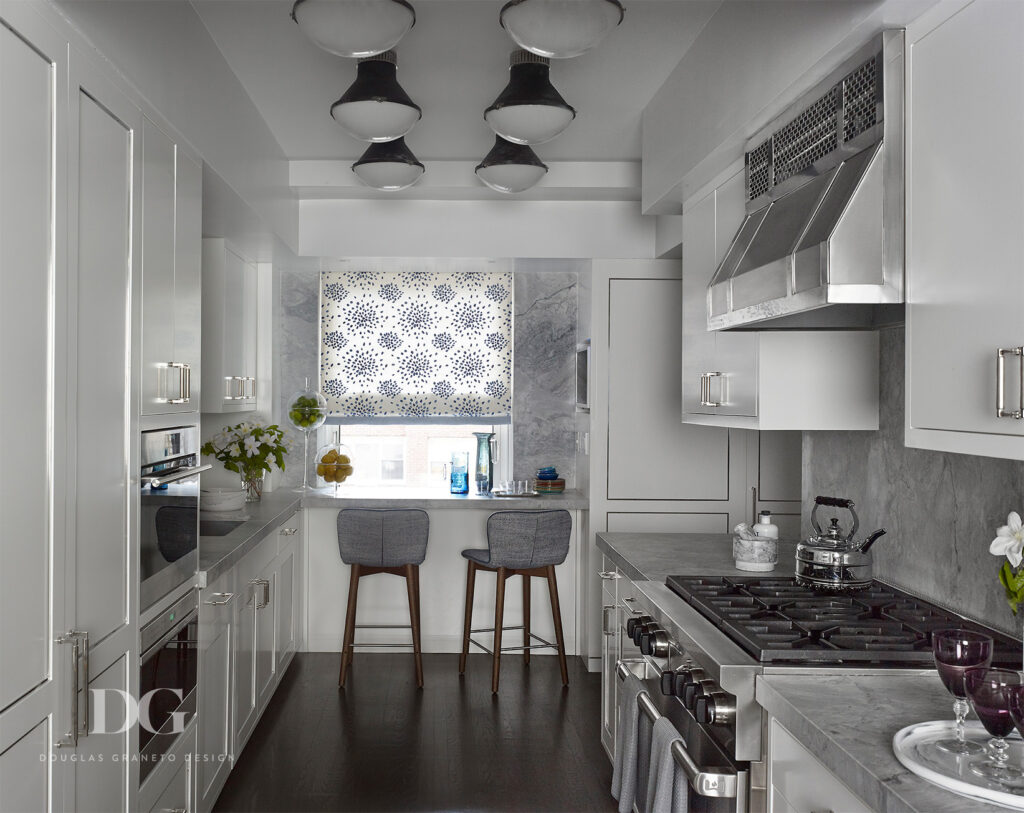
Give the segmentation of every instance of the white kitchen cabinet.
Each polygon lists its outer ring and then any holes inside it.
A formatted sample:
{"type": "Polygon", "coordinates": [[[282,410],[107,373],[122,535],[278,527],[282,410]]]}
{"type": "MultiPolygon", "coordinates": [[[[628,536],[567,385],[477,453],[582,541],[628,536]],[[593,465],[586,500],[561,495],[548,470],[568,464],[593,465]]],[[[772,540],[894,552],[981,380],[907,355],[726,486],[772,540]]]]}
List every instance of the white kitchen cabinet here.
{"type": "Polygon", "coordinates": [[[166,762],[176,767],[172,770],[152,774],[153,779],[160,778],[160,786],[156,786],[148,780],[143,791],[139,809],[151,813],[193,813],[196,809],[196,755],[197,731],[195,725],[190,725],[165,757],[166,762]]]}
{"type": "Polygon", "coordinates": [[[785,728],[772,717],[769,727],[769,750],[768,767],[770,787],[769,802],[769,813],[819,813],[827,810],[842,811],[846,813],[870,813],[872,809],[856,795],[785,728]]]}
{"type": "Polygon", "coordinates": [[[707,286],[742,222],[745,212],[744,171],[739,168],[718,186],[688,202],[683,213],[682,422],[724,427],[771,430],[870,430],[878,428],[878,335],[871,331],[707,331],[707,286]]]}
{"type": "Polygon", "coordinates": [[[202,182],[202,167],[155,124],[146,117],[143,124],[142,216],[142,341],[141,364],[142,414],[147,415],[199,412],[201,394],[201,268],[200,261],[202,182]]]}
{"type": "Polygon", "coordinates": [[[258,336],[257,313],[257,266],[244,259],[220,238],[207,238],[202,241],[202,278],[203,390],[202,411],[210,413],[255,410],[257,382],[256,355],[258,336]]]}
{"type": "Polygon", "coordinates": [[[1024,460],[1024,324],[1019,315],[1024,296],[1024,164],[1024,49],[1024,4],[974,2],[952,12],[944,7],[908,27],[907,200],[906,444],[913,447],[1024,460]],[[1000,383],[998,366],[1005,367],[1005,379],[1000,383]]]}
{"type": "Polygon", "coordinates": [[[107,703],[105,725],[97,726],[97,697],[135,689],[138,652],[130,581],[137,568],[133,531],[130,471],[135,469],[131,439],[136,435],[131,397],[132,246],[138,238],[134,201],[139,167],[136,145],[141,128],[141,113],[113,83],[41,18],[29,4],[10,4],[0,15],[0,232],[0,374],[9,385],[0,389],[0,444],[13,464],[0,473],[0,513],[4,518],[2,546],[9,566],[0,568],[0,651],[18,655],[4,659],[0,680],[0,810],[133,810],[137,765],[119,756],[136,752],[137,732],[121,730],[124,704],[107,703]]]}
{"type": "Polygon", "coordinates": [[[199,614],[198,735],[196,782],[197,806],[200,813],[211,811],[231,769],[231,749],[232,647],[235,628],[233,623],[234,603],[240,596],[235,581],[235,570],[231,569],[202,591],[199,614]]]}
{"type": "Polygon", "coordinates": [[[622,577],[615,565],[607,556],[601,556],[602,569],[598,573],[602,586],[602,666],[601,741],[610,758],[614,758],[614,747],[617,723],[617,694],[616,665],[620,655],[621,644],[620,640],[621,610],[617,604],[616,586],[622,577]]]}

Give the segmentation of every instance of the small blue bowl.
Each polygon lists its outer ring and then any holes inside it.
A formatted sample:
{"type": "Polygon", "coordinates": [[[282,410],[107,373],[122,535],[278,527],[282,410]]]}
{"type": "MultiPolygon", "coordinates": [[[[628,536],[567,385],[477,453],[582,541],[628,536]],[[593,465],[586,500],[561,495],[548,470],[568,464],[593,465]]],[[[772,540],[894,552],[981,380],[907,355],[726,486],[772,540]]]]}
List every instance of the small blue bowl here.
{"type": "Polygon", "coordinates": [[[558,479],[558,474],[556,470],[552,468],[548,469],[539,469],[536,473],[536,478],[539,480],[553,480],[558,479]]]}

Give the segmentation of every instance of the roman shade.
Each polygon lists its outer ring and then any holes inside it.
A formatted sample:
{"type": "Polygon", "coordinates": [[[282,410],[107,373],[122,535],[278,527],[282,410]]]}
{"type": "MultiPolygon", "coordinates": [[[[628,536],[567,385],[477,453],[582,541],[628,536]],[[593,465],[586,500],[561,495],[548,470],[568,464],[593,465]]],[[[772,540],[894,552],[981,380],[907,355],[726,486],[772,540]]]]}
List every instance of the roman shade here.
{"type": "Polygon", "coordinates": [[[338,423],[506,423],[510,421],[512,352],[512,274],[507,272],[327,271],[321,273],[321,388],[327,399],[329,420],[338,423]]]}

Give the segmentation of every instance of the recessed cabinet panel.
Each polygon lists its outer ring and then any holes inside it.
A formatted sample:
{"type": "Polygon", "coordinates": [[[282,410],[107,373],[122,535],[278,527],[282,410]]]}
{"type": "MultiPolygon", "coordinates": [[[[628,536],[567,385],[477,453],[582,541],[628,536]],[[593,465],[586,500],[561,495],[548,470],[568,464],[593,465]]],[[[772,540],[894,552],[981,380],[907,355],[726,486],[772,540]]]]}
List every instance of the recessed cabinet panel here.
{"type": "MultiPolygon", "coordinates": [[[[87,737],[81,737],[75,753],[75,803],[72,809],[79,813],[106,813],[129,810],[127,794],[132,761],[122,756],[132,753],[129,741],[129,731],[122,731],[127,709],[122,698],[129,695],[132,684],[129,678],[129,655],[127,651],[89,683],[90,696],[87,700],[84,690],[79,702],[83,706],[88,701],[93,712],[97,710],[96,695],[102,695],[105,717],[101,726],[107,733],[92,730],[87,737]]],[[[101,721],[97,720],[93,725],[99,730],[101,721]]]]}
{"type": "Polygon", "coordinates": [[[53,167],[54,65],[5,26],[0,26],[0,187],[0,382],[0,445],[7,463],[0,471],[0,514],[3,518],[4,565],[0,566],[0,652],[19,654],[4,660],[0,675],[0,710],[48,679],[50,665],[50,623],[51,490],[48,473],[52,433],[47,421],[54,382],[49,357],[54,348],[52,314],[53,300],[53,167]]]}
{"type": "Polygon", "coordinates": [[[175,241],[174,342],[175,359],[189,365],[189,394],[188,411],[198,411],[201,400],[201,255],[202,227],[202,166],[178,149],[176,155],[175,241]]]}
{"type": "Polygon", "coordinates": [[[52,739],[48,720],[44,719],[0,754],[0,811],[15,811],[50,810],[51,805],[48,768],[52,739]]]}
{"type": "Polygon", "coordinates": [[[713,413],[713,409],[704,405],[708,373],[715,371],[715,350],[716,334],[706,331],[707,287],[715,262],[715,193],[712,192],[686,212],[683,218],[682,279],[682,353],[683,361],[682,398],[683,413],[700,414],[713,413]]]}
{"type": "Polygon", "coordinates": [[[128,412],[130,277],[132,150],[131,130],[90,96],[80,90],[78,138],[77,285],[78,298],[76,342],[77,368],[77,422],[75,467],[77,495],[74,511],[76,551],[76,627],[88,631],[95,643],[128,623],[129,552],[128,547],[128,412]]]}
{"type": "Polygon", "coordinates": [[[728,498],[729,435],[727,431],[693,426],[679,423],[681,354],[679,338],[681,282],[673,279],[614,279],[610,280],[609,371],[608,499],[676,499],[683,493],[690,500],[728,498]]]}
{"type": "MultiPolygon", "coordinates": [[[[1024,25],[1024,4],[975,2],[912,43],[909,81],[908,288],[907,350],[908,354],[908,423],[911,428],[1011,436],[1024,435],[1024,420],[998,416],[998,350],[1024,347],[1024,324],[1019,315],[1024,296],[1024,150],[1024,51],[1020,46],[1024,25]]],[[[1003,407],[1008,413],[1021,410],[1020,355],[1009,354],[1004,357],[1003,407]]],[[[977,453],[1000,454],[998,445],[965,436],[958,451],[971,451],[972,440],[978,444],[977,453]]]]}
{"type": "Polygon", "coordinates": [[[202,241],[203,291],[203,361],[204,383],[203,412],[235,412],[255,409],[258,383],[256,379],[257,325],[257,267],[234,252],[222,238],[207,238],[202,241]]]}
{"type": "Polygon", "coordinates": [[[608,514],[608,532],[676,533],[729,533],[729,513],[661,513],[613,512],[608,514]]]}

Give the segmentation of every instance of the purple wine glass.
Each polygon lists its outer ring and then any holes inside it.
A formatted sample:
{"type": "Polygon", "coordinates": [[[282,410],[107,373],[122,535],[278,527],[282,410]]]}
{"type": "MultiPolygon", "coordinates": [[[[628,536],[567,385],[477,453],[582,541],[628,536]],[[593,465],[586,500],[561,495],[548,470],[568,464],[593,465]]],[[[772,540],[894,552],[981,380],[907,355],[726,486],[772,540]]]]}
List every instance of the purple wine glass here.
{"type": "Polygon", "coordinates": [[[993,638],[973,630],[949,629],[932,632],[933,653],[940,678],[948,691],[955,697],[954,708],[956,723],[956,738],[937,741],[936,746],[942,750],[959,755],[977,755],[985,750],[979,745],[966,740],[964,732],[964,719],[969,711],[964,675],[967,670],[973,668],[987,668],[991,663],[993,651],[993,638]]]}
{"type": "Polygon", "coordinates": [[[1020,769],[1008,765],[1008,745],[1004,738],[1013,731],[1014,723],[1010,710],[1011,698],[1010,688],[1021,686],[1021,676],[1017,671],[995,668],[973,668],[965,671],[964,684],[974,709],[985,728],[993,737],[989,744],[991,756],[977,760],[971,766],[972,772],[987,779],[1005,784],[1018,782],[1024,775],[1020,769]]]}

